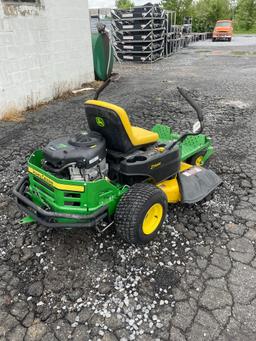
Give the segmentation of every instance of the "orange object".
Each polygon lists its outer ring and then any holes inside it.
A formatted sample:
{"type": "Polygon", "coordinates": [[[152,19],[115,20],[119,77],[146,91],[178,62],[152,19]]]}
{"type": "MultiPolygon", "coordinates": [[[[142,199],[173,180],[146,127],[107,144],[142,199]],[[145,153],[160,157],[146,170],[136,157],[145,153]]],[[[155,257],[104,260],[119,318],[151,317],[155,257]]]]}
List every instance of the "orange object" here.
{"type": "Polygon", "coordinates": [[[215,27],[213,32],[212,41],[219,40],[226,40],[230,41],[232,40],[233,32],[233,25],[232,20],[218,20],[216,23],[215,27]]]}

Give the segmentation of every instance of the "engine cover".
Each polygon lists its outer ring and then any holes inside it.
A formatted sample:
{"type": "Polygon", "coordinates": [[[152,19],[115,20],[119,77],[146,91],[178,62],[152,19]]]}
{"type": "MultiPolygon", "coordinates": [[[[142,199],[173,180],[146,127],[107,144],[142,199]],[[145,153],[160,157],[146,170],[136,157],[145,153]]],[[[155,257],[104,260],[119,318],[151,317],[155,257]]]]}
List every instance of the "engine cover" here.
{"type": "Polygon", "coordinates": [[[56,169],[56,170],[64,168],[71,164],[75,164],[79,168],[87,169],[92,167],[96,165],[102,161],[106,156],[106,148],[105,139],[99,133],[93,132],[82,132],[73,137],[65,137],[57,139],[52,141],[45,147],[43,149],[45,161],[45,166],[50,169],[56,169]]]}

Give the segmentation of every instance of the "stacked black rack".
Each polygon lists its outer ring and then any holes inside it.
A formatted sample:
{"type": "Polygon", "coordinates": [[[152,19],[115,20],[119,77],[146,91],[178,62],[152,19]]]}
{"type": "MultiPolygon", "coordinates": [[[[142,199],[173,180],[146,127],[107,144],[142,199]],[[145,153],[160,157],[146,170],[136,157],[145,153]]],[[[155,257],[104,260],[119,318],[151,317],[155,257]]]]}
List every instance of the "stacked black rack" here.
{"type": "Polygon", "coordinates": [[[166,12],[159,7],[159,5],[154,5],[150,3],[143,6],[137,6],[129,10],[120,10],[116,9],[112,10],[112,28],[114,44],[117,59],[145,62],[153,62],[163,57],[165,50],[165,43],[166,33],[167,17],[166,12]]]}
{"type": "Polygon", "coordinates": [[[167,44],[166,56],[170,56],[172,54],[177,52],[182,46],[182,41],[184,38],[182,34],[182,26],[178,25],[173,25],[171,26],[170,26],[168,32],[167,30],[166,39],[167,44]]]}

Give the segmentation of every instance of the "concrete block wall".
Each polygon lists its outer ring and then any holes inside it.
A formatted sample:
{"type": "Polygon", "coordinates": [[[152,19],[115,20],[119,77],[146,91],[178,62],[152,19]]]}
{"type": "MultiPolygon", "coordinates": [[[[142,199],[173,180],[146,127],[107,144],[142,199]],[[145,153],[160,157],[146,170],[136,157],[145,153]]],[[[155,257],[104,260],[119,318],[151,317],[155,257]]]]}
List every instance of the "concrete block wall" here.
{"type": "Polygon", "coordinates": [[[0,117],[9,111],[26,109],[26,108],[51,99],[65,91],[79,87],[85,82],[92,81],[94,77],[89,13],[87,0],[63,0],[59,1],[53,0],[41,0],[36,4],[14,4],[0,1],[0,117]]]}

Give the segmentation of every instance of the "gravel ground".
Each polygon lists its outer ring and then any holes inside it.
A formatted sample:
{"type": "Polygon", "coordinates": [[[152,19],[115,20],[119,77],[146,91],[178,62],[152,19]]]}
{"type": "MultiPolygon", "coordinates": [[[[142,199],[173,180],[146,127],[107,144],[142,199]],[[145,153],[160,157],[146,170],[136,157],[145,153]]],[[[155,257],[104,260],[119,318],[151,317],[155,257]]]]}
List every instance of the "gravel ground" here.
{"type": "Polygon", "coordinates": [[[0,170],[1,174],[0,195],[0,255],[0,340],[19,341],[50,340],[123,340],[169,340],[173,341],[192,340],[256,340],[256,261],[255,252],[256,230],[256,177],[255,173],[256,115],[255,89],[256,85],[256,37],[235,37],[233,43],[222,43],[200,42],[172,57],[152,65],[123,64],[115,66],[122,76],[119,82],[111,85],[101,98],[126,106],[133,123],[149,128],[156,122],[173,125],[176,130],[187,130],[193,120],[193,114],[188,106],[177,93],[176,85],[184,86],[200,101],[204,110],[206,127],[205,132],[213,137],[216,152],[209,165],[215,171],[223,178],[223,185],[218,188],[210,201],[187,207],[180,205],[170,206],[168,218],[156,240],[145,247],[135,247],[126,244],[115,235],[114,229],[100,236],[94,231],[53,231],[37,225],[19,225],[20,214],[13,201],[11,192],[13,187],[26,168],[26,159],[35,148],[58,136],[72,134],[86,126],[82,96],[63,101],[59,100],[34,112],[27,113],[25,123],[0,122],[0,170]]]}

